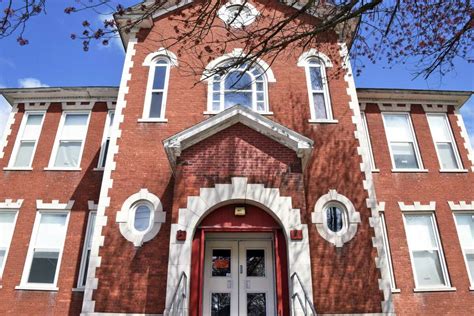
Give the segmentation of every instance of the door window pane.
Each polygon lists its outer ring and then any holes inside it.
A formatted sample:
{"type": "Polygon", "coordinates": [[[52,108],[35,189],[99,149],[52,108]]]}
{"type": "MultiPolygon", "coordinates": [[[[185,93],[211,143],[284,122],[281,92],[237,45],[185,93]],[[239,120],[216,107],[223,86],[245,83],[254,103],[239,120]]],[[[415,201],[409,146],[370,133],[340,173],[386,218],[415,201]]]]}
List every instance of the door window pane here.
{"type": "Polygon", "coordinates": [[[54,166],[57,167],[78,167],[79,165],[80,152],[82,147],[82,141],[61,141],[58,148],[58,152],[56,158],[54,166]]]}
{"type": "Polygon", "coordinates": [[[392,151],[395,167],[399,169],[417,169],[419,168],[414,148],[413,147],[413,143],[393,143],[391,147],[392,147],[392,151]]]}
{"type": "Polygon", "coordinates": [[[212,293],[211,298],[211,315],[214,316],[230,316],[231,298],[230,293],[212,293]]]}
{"type": "Polygon", "coordinates": [[[231,250],[229,249],[213,249],[212,254],[212,276],[222,276],[227,277],[231,276],[231,250]]]}
{"type": "Polygon", "coordinates": [[[54,282],[59,255],[59,252],[49,252],[35,251],[31,265],[30,272],[28,279],[28,283],[44,283],[53,284],[54,282]]]}
{"type": "Polygon", "coordinates": [[[455,154],[453,149],[451,143],[438,143],[437,145],[438,151],[443,169],[457,169],[458,167],[456,160],[455,154]]]}
{"type": "Polygon", "coordinates": [[[266,297],[265,293],[248,293],[247,296],[247,315],[250,316],[266,316],[266,297]]]}
{"type": "Polygon", "coordinates": [[[21,141],[17,154],[14,164],[14,167],[26,167],[30,166],[30,164],[36,142],[34,141],[21,141]]]}
{"type": "Polygon", "coordinates": [[[262,249],[247,249],[246,252],[246,256],[247,276],[250,277],[264,277],[265,275],[265,251],[262,249]]]}

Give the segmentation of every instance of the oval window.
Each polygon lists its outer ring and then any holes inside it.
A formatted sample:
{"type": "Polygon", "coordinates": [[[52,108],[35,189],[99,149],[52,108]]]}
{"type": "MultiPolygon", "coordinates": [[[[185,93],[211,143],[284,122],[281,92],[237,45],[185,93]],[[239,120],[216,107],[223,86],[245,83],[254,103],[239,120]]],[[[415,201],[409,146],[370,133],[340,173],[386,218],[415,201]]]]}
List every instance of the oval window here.
{"type": "Polygon", "coordinates": [[[148,229],[150,225],[151,213],[151,209],[148,205],[144,204],[141,204],[136,207],[134,217],[134,228],[138,231],[142,232],[148,229]]]}
{"type": "Polygon", "coordinates": [[[341,206],[331,205],[326,208],[326,213],[327,225],[329,229],[333,232],[337,233],[337,232],[341,231],[344,225],[344,212],[341,206]]]}

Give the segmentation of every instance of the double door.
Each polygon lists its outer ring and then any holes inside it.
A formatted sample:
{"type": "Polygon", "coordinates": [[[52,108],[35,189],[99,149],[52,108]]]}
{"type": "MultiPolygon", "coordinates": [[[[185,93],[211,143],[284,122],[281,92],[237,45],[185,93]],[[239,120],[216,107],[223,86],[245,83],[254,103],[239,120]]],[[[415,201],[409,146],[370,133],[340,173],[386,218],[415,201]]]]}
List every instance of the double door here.
{"type": "Polygon", "coordinates": [[[211,240],[206,242],[205,249],[203,303],[203,315],[220,316],[235,316],[239,315],[258,316],[275,315],[275,309],[274,254],[271,240],[211,240]]]}

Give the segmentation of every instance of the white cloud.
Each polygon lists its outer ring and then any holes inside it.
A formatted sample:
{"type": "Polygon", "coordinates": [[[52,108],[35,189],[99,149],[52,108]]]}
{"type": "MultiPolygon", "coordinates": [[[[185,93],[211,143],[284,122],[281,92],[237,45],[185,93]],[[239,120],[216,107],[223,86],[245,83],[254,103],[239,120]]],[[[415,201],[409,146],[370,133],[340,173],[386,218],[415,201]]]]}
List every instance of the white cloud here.
{"type": "Polygon", "coordinates": [[[33,78],[21,78],[23,79],[19,79],[18,82],[20,88],[30,88],[45,87],[49,87],[49,85],[43,84],[39,79],[33,78]]]}
{"type": "MultiPolygon", "coordinates": [[[[124,52],[124,48],[122,42],[118,33],[117,32],[114,36],[109,39],[108,38],[109,44],[107,45],[103,45],[101,40],[97,43],[97,47],[100,49],[104,49],[111,48],[118,49],[124,52]]],[[[97,17],[97,21],[98,27],[103,28],[104,28],[104,22],[105,20],[109,21],[114,19],[112,14],[108,14],[104,15],[105,14],[99,14],[97,17]]]]}

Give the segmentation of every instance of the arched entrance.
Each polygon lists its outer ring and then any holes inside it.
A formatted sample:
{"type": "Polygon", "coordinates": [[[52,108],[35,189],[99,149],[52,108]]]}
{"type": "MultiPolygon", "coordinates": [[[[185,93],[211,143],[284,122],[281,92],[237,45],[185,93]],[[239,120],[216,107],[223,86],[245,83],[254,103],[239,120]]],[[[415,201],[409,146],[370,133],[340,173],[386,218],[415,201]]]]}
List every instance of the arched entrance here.
{"type": "Polygon", "coordinates": [[[206,216],[199,224],[193,238],[190,295],[190,305],[197,308],[190,308],[190,315],[289,315],[289,300],[286,239],[278,222],[266,212],[257,206],[245,204],[230,204],[218,208],[206,216]]]}

